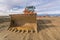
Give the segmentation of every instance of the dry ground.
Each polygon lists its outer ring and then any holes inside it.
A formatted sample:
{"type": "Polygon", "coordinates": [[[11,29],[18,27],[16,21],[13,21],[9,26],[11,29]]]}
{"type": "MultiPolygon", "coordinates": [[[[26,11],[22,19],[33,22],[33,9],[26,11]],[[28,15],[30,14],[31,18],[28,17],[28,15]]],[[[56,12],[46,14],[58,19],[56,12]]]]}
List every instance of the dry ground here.
{"type": "Polygon", "coordinates": [[[60,40],[60,24],[59,26],[60,22],[60,17],[45,17],[41,18],[37,18],[38,20],[37,19],[38,27],[38,31],[40,32],[36,33],[21,33],[8,31],[6,29],[2,30],[1,28],[0,36],[0,40],[60,40]]]}

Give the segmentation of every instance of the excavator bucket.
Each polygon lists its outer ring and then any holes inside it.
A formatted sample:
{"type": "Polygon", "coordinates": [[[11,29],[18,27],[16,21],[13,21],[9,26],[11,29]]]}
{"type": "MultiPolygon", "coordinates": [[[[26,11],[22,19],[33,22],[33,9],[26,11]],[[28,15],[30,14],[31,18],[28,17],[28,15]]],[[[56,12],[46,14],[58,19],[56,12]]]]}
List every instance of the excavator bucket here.
{"type": "Polygon", "coordinates": [[[28,31],[33,32],[37,32],[37,23],[36,18],[36,14],[29,14],[23,15],[25,14],[18,15],[20,14],[16,14],[14,15],[10,15],[11,17],[11,24],[9,28],[9,30],[17,32],[15,31],[20,31],[18,32],[23,31],[23,32],[27,31],[30,32],[28,31]]]}
{"type": "Polygon", "coordinates": [[[28,10],[27,12],[25,11],[27,13],[21,14],[14,14],[10,15],[11,17],[11,23],[9,28],[8,29],[8,30],[16,32],[24,32],[22,33],[27,32],[29,32],[27,33],[32,32],[37,32],[37,22],[36,17],[36,13],[30,12],[28,14],[28,10]]]}

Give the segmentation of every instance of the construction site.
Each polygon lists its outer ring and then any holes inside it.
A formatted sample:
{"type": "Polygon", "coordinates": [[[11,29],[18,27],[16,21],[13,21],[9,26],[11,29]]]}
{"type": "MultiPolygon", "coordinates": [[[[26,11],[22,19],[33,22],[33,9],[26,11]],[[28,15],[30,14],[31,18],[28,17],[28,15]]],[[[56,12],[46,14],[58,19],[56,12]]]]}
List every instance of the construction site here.
{"type": "Polygon", "coordinates": [[[60,40],[60,24],[59,26],[60,22],[60,16],[37,16],[37,14],[34,9],[36,8],[33,6],[28,6],[28,8],[27,6],[23,12],[25,14],[11,14],[8,16],[4,16],[0,17],[0,40],[60,40]]]}

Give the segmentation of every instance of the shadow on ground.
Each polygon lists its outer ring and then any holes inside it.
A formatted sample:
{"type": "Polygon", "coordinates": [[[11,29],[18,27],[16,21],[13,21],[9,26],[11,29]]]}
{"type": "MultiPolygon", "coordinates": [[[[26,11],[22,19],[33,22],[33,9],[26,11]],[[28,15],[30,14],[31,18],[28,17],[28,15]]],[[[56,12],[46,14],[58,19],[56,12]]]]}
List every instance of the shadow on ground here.
{"type": "Polygon", "coordinates": [[[37,20],[38,32],[44,29],[51,27],[55,27],[55,25],[53,25],[51,20],[45,19],[39,19],[41,20],[37,20]],[[47,24],[48,24],[48,25],[47,26],[47,24]],[[50,25],[49,26],[49,24],[50,24],[50,25]]]}

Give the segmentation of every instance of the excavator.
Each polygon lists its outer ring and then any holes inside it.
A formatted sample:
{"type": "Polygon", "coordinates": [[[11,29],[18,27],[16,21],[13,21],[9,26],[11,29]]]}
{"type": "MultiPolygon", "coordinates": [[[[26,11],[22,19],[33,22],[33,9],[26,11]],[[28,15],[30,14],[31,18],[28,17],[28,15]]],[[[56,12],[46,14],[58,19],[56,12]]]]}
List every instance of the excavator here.
{"type": "Polygon", "coordinates": [[[29,6],[25,7],[25,8],[23,12],[25,14],[10,14],[9,16],[11,17],[10,22],[10,27],[8,29],[9,31],[16,32],[21,32],[23,33],[28,32],[26,33],[32,32],[36,32],[37,34],[37,21],[36,17],[37,13],[36,14],[34,9],[36,8],[33,6],[29,6]]]}

